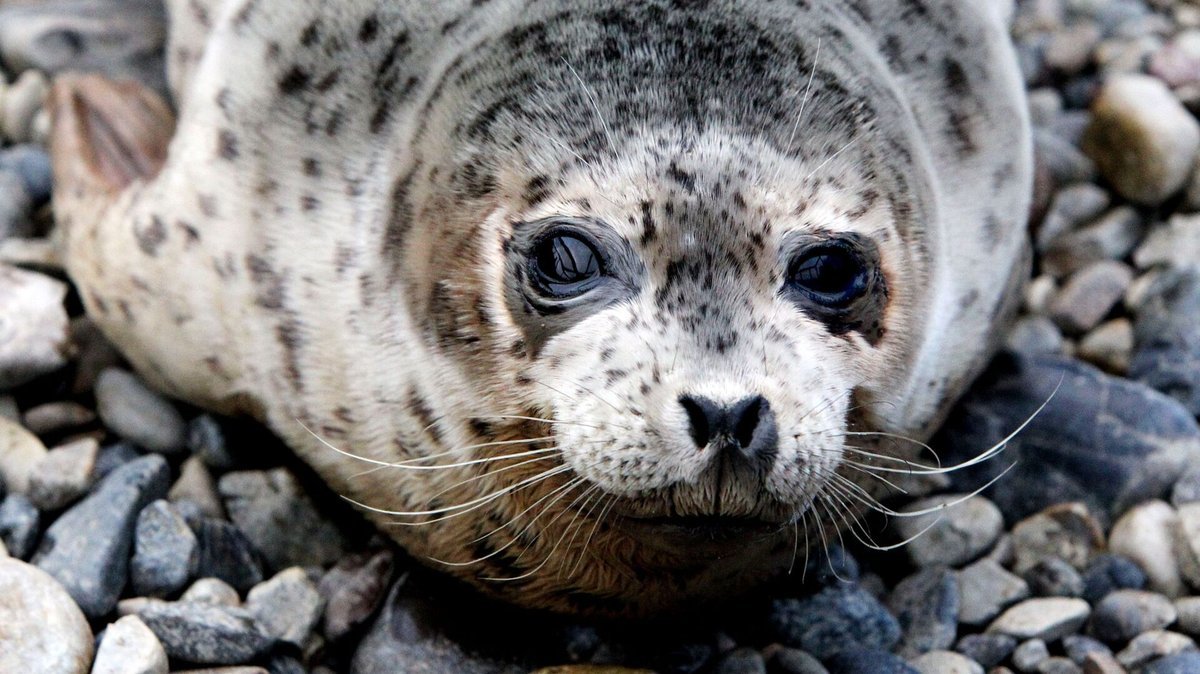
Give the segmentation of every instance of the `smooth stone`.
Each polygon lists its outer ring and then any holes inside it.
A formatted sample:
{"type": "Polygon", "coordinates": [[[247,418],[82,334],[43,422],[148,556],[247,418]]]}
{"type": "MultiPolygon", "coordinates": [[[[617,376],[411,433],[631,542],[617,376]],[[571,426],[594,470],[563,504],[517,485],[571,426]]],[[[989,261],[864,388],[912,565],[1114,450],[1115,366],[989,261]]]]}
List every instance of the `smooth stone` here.
{"type": "Polygon", "coordinates": [[[828,674],[828,670],[813,656],[802,650],[775,645],[774,650],[768,660],[768,670],[773,674],[828,674]]]}
{"type": "Polygon", "coordinates": [[[17,144],[32,141],[34,118],[43,105],[49,91],[49,82],[44,74],[37,70],[24,70],[14,83],[9,86],[0,106],[0,129],[6,138],[17,144]]]}
{"type": "Polygon", "coordinates": [[[27,410],[22,418],[23,425],[33,434],[41,436],[74,430],[80,427],[89,425],[95,421],[97,415],[90,409],[77,403],[68,401],[58,401],[38,405],[27,410]]]}
{"type": "Polygon", "coordinates": [[[11,493],[0,504],[0,537],[12,557],[27,559],[33,553],[40,531],[40,513],[28,498],[22,494],[11,493]]]}
{"type": "Polygon", "coordinates": [[[1036,669],[1037,674],[1082,674],[1082,668],[1069,658],[1058,656],[1052,656],[1039,663],[1036,669]]]}
{"type": "Polygon", "coordinates": [[[1118,318],[1099,325],[1080,340],[1076,352],[1078,357],[1091,363],[1110,373],[1121,375],[1127,373],[1129,369],[1135,340],[1133,323],[1125,318],[1118,318]]]}
{"type": "Polygon", "coordinates": [[[52,163],[47,149],[36,144],[23,144],[10,147],[0,151],[0,170],[11,172],[20,178],[24,192],[36,206],[48,202],[51,196],[53,181],[52,163]]]}
{"type": "MultiPolygon", "coordinates": [[[[59,369],[66,364],[69,345],[67,332],[68,317],[63,304],[67,291],[67,285],[43,274],[24,270],[0,263],[0,390],[12,388],[59,369]]],[[[4,445],[3,433],[0,431],[0,448],[4,445]]]]}
{"type": "Polygon", "coordinates": [[[35,234],[35,225],[32,217],[33,203],[20,176],[14,172],[0,168],[0,240],[19,239],[31,237],[35,234]]]}
{"type": "Polygon", "coordinates": [[[1088,563],[1104,546],[1103,529],[1083,503],[1061,503],[1020,521],[1013,528],[1011,534],[1014,551],[1013,571],[1023,576],[1045,560],[1053,558],[1063,560],[1077,568],[1085,568],[1088,563]]]}
{"type": "Polygon", "coordinates": [[[1045,316],[1036,315],[1022,316],[1014,323],[1006,339],[1006,347],[1012,351],[1027,354],[1062,354],[1067,346],[1062,332],[1054,322],[1045,316]]]}
{"type": "Polygon", "coordinates": [[[1069,184],[1079,182],[1092,182],[1098,175],[1096,163],[1085,154],[1070,141],[1062,138],[1050,131],[1034,129],[1035,154],[1039,163],[1043,164],[1055,184],[1069,184]]]}
{"type": "Polygon", "coordinates": [[[1164,596],[1156,593],[1134,590],[1119,590],[1109,594],[1094,607],[1090,621],[1089,631],[1094,636],[1108,643],[1115,644],[1124,643],[1141,633],[1164,628],[1172,624],[1176,620],[1177,614],[1171,601],[1164,596]]]}
{"type": "Polygon", "coordinates": [[[193,583],[180,597],[179,602],[194,602],[218,606],[235,607],[241,606],[241,600],[237,590],[225,582],[217,578],[201,578],[193,583]]]}
{"type": "Polygon", "coordinates": [[[910,665],[921,674],[984,674],[984,669],[979,663],[959,653],[941,650],[928,652],[911,661],[910,665]]]}
{"type": "Polygon", "coordinates": [[[1176,629],[1192,637],[1200,636],[1200,595],[1180,598],[1173,601],[1177,616],[1176,629]]]}
{"type": "Polygon", "coordinates": [[[1013,666],[1020,672],[1031,672],[1036,670],[1043,661],[1047,660],[1050,656],[1049,650],[1045,642],[1041,639],[1030,639],[1017,646],[1012,655],[1013,666]]]}
{"type": "Polygon", "coordinates": [[[218,578],[228,583],[240,592],[246,591],[263,580],[263,571],[258,559],[258,554],[253,545],[235,525],[222,520],[207,519],[198,523],[194,530],[200,543],[200,556],[196,571],[197,576],[218,578]]]}
{"type": "Polygon", "coordinates": [[[726,654],[717,664],[714,670],[714,674],[768,674],[765,661],[761,654],[753,648],[743,647],[734,650],[726,654]]]}
{"type": "Polygon", "coordinates": [[[840,651],[832,656],[825,662],[830,674],[918,674],[916,670],[910,666],[903,660],[887,651],[857,647],[852,647],[848,649],[840,651]]]}
{"type": "Polygon", "coordinates": [[[1041,596],[1082,597],[1085,588],[1083,579],[1078,571],[1070,564],[1058,557],[1048,557],[1042,559],[1035,565],[1023,574],[1033,595],[1041,596]]]}
{"type": "Polygon", "coordinates": [[[268,653],[275,644],[275,639],[265,632],[252,615],[246,609],[211,605],[194,602],[153,602],[142,607],[137,614],[157,637],[170,657],[200,664],[245,664],[268,653]]]}
{"type": "Polygon", "coordinates": [[[1200,653],[1190,652],[1166,657],[1148,664],[1141,669],[1139,674],[1194,674],[1200,671],[1200,653]]]}
{"type": "Polygon", "coordinates": [[[888,598],[888,607],[900,624],[902,636],[897,652],[902,657],[913,658],[930,651],[948,649],[953,645],[957,634],[958,615],[961,603],[955,573],[943,568],[929,568],[912,575],[898,583],[888,598]]]}
{"type": "Polygon", "coordinates": [[[1136,669],[1153,660],[1186,652],[1197,652],[1197,646],[1191,638],[1178,633],[1162,630],[1157,630],[1143,633],[1133,638],[1125,648],[1116,654],[1117,661],[1127,668],[1136,669]]]}
{"type": "Polygon", "coordinates": [[[168,491],[168,499],[173,502],[187,501],[196,505],[204,516],[223,520],[226,516],[224,506],[217,491],[216,482],[208,468],[199,457],[193,456],[184,461],[180,469],[180,476],[168,491]]]}
{"type": "Polygon", "coordinates": [[[90,674],[168,674],[168,661],[166,653],[155,635],[137,616],[130,615],[121,618],[106,627],[90,674]]]}
{"type": "Polygon", "coordinates": [[[997,616],[1003,609],[1030,596],[1030,589],[1023,579],[1007,571],[996,561],[989,559],[983,559],[961,570],[957,575],[960,596],[959,621],[966,625],[979,626],[984,625],[997,616]]]}
{"type": "Polygon", "coordinates": [[[1175,557],[1182,575],[1192,589],[1200,589],[1200,503],[1190,503],[1179,507],[1176,512],[1175,526],[1173,530],[1173,537],[1175,557]]]}
{"type": "Polygon", "coordinates": [[[1200,214],[1178,214],[1170,218],[1165,225],[1156,225],[1134,252],[1133,262],[1140,269],[1147,269],[1154,266],[1164,266],[1177,269],[1185,269],[1200,259],[1200,214]]]}
{"type": "Polygon", "coordinates": [[[393,553],[386,549],[369,556],[358,554],[351,555],[340,561],[326,573],[320,582],[318,588],[326,603],[323,619],[323,634],[332,642],[342,639],[367,621],[375,612],[385,597],[395,567],[393,553]]]}
{"type": "Polygon", "coordinates": [[[919,567],[939,565],[958,566],[976,559],[993,546],[1003,530],[1003,517],[994,504],[985,498],[976,496],[964,499],[962,494],[947,494],[921,499],[904,508],[903,512],[915,512],[932,509],[938,510],[914,517],[898,518],[895,523],[898,534],[902,539],[917,537],[905,546],[910,558],[919,567]]]}
{"type": "Polygon", "coordinates": [[[134,551],[130,563],[130,574],[134,592],[141,596],[166,597],[183,589],[199,567],[199,544],[198,539],[183,517],[167,500],[157,500],[142,509],[137,519],[134,538],[134,551]]]}
{"type": "Polygon", "coordinates": [[[137,450],[133,445],[127,442],[122,441],[102,448],[97,458],[95,469],[96,479],[100,480],[118,468],[142,457],[142,453],[137,450]]]}
{"type": "Polygon", "coordinates": [[[1127,674],[1125,668],[1118,663],[1114,656],[1101,653],[1090,653],[1085,659],[1082,665],[1084,674],[1127,674]]]}
{"type": "Polygon", "coordinates": [[[150,451],[173,455],[184,448],[186,425],[179,413],[171,403],[145,385],[131,372],[115,368],[108,368],[99,374],[95,391],[98,413],[105,425],[122,437],[150,451]]]}
{"type": "Polygon", "coordinates": [[[1160,80],[1145,75],[1123,74],[1111,77],[1105,82],[1091,106],[1092,120],[1082,139],[1082,150],[1095,162],[1100,172],[1122,196],[1142,205],[1158,205],[1185,185],[1200,149],[1200,125],[1160,80]]]}
{"type": "Polygon", "coordinates": [[[962,653],[986,667],[994,667],[1008,658],[1016,648],[1018,642],[1014,637],[1002,634],[970,634],[960,639],[955,647],[956,651],[962,653]]]}
{"type": "Polygon", "coordinates": [[[245,608],[256,617],[266,632],[278,640],[303,647],[320,618],[324,604],[322,596],[301,567],[290,567],[251,589],[247,596],[245,608]]]}
{"type": "MultiPolygon", "coordinates": [[[[1001,354],[951,413],[931,444],[941,454],[943,465],[954,465],[974,458],[978,453],[1009,438],[1004,450],[995,460],[982,462],[950,473],[954,490],[966,493],[981,488],[1014,464],[1004,478],[983,491],[1011,524],[1052,505],[1072,501],[1082,502],[1098,517],[1116,516],[1136,503],[1165,494],[1185,470],[1200,463],[1200,429],[1194,416],[1175,400],[1144,385],[1107,374],[1094,367],[1069,358],[1044,355],[1028,357],[1001,354]],[[1028,420],[1028,425],[1009,439],[1028,420]]],[[[1070,556],[1059,552],[1054,554],[1074,563],[1070,556]]]]}
{"type": "Polygon", "coordinates": [[[1111,592],[1124,589],[1139,590],[1146,587],[1147,579],[1145,572],[1135,563],[1126,557],[1110,554],[1103,554],[1092,560],[1082,574],[1085,588],[1083,598],[1094,605],[1111,592]]]}
{"type": "Polygon", "coordinates": [[[86,674],[92,661],[93,651],[93,637],[89,624],[72,599],[51,576],[17,559],[0,559],[0,671],[25,674],[86,674]]]}
{"type": "Polygon", "coordinates": [[[1176,35],[1153,54],[1147,66],[1147,72],[1163,81],[1173,89],[1185,85],[1200,82],[1200,33],[1194,30],[1187,30],[1176,35]]]}
{"type": "Polygon", "coordinates": [[[227,444],[225,432],[216,418],[207,414],[203,414],[196,417],[189,423],[187,437],[187,446],[190,453],[201,460],[210,469],[223,472],[237,468],[239,464],[238,457],[234,455],[227,444]]]}
{"type": "Polygon", "coordinates": [[[95,468],[100,448],[98,442],[92,438],[84,438],[52,449],[34,466],[29,476],[28,493],[29,499],[39,510],[52,511],[60,509],[72,503],[88,492],[96,477],[95,468]]]}
{"type": "Polygon", "coordinates": [[[271,568],[280,569],[292,566],[325,566],[341,558],[346,544],[340,529],[321,514],[290,472],[285,467],[267,471],[242,471],[227,473],[218,480],[218,489],[231,519],[262,554],[271,568]]]}
{"type": "MultiPolygon", "coordinates": [[[[1054,241],[1104,213],[1111,203],[1111,197],[1108,191],[1090,182],[1081,182],[1063,187],[1054,194],[1049,207],[1038,229],[1036,240],[1038,251],[1047,251],[1054,241]]],[[[1054,274],[1056,278],[1063,274],[1054,274]]]]}
{"type": "Polygon", "coordinates": [[[1177,400],[1196,416],[1200,416],[1200,267],[1181,270],[1169,270],[1157,278],[1147,291],[1134,324],[1134,348],[1130,361],[1129,376],[1162,392],[1177,400]]]}
{"type": "Polygon", "coordinates": [[[49,452],[39,439],[16,422],[0,416],[0,477],[10,493],[27,494],[30,477],[36,467],[49,452]]]}
{"type": "Polygon", "coordinates": [[[1104,260],[1093,263],[1073,274],[1068,278],[1048,308],[1049,317],[1068,335],[1083,334],[1097,326],[1120,302],[1134,277],[1133,270],[1122,262],[1110,260],[1104,260]]]}
{"type": "Polygon", "coordinates": [[[802,599],[778,599],[774,601],[767,621],[770,629],[780,643],[804,650],[824,661],[844,649],[853,647],[890,649],[898,643],[901,637],[900,624],[874,597],[855,586],[825,588],[815,595],[802,599]]]}
{"type": "Polygon", "coordinates": [[[1015,605],[1004,612],[987,628],[988,632],[1006,634],[1018,639],[1041,639],[1047,641],[1052,641],[1077,631],[1086,621],[1090,613],[1090,606],[1082,599],[1053,597],[1029,599],[1015,605]]]}
{"type": "Polygon", "coordinates": [[[1172,488],[1170,501],[1173,506],[1177,508],[1185,504],[1200,502],[1200,465],[1186,472],[1175,484],[1172,488]]]}
{"type": "Polygon", "coordinates": [[[128,577],[128,562],[137,515],[146,504],[165,495],[169,473],[165,460],[155,455],[149,455],[118,468],[106,477],[89,496],[64,513],[47,529],[33,561],[40,568],[59,580],[87,615],[94,619],[105,615],[114,608],[128,577]]]}
{"type": "Polygon", "coordinates": [[[1145,234],[1145,227],[1138,213],[1131,207],[1123,206],[1112,210],[1096,221],[1074,231],[1067,232],[1057,238],[1046,248],[1041,261],[1043,271],[1057,278],[1064,278],[1093,264],[1105,260],[1120,260],[1125,258],[1139,245],[1145,234]]]}
{"type": "Polygon", "coordinates": [[[1171,598],[1185,595],[1185,587],[1173,548],[1173,533],[1177,520],[1177,514],[1171,506],[1161,500],[1152,500],[1139,504],[1130,510],[1115,523],[1109,537],[1109,549],[1114,553],[1122,555],[1138,564],[1146,573],[1150,588],[1171,598]]]}
{"type": "Polygon", "coordinates": [[[1054,277],[1043,274],[1028,282],[1023,295],[1024,305],[1029,314],[1037,315],[1044,314],[1053,298],[1058,292],[1058,282],[1054,277]]]}
{"type": "Polygon", "coordinates": [[[1062,641],[1063,649],[1067,657],[1077,664],[1082,665],[1091,653],[1101,653],[1112,656],[1112,651],[1105,644],[1091,637],[1083,635],[1067,635],[1062,641]]]}

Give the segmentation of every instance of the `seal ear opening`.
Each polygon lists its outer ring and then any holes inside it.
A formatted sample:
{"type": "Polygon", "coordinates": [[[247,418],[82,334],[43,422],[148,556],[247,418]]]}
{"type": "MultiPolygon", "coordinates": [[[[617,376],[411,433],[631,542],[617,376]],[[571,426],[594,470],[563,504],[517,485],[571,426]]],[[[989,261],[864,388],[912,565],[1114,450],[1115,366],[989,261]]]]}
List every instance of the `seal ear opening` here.
{"type": "Polygon", "coordinates": [[[47,104],[52,118],[51,151],[56,187],[70,198],[86,198],[90,196],[113,196],[135,181],[149,179],[156,175],[166,161],[168,147],[175,128],[174,115],[166,103],[153,91],[133,81],[115,82],[100,76],[68,74],[58,78],[51,90],[47,104]]]}

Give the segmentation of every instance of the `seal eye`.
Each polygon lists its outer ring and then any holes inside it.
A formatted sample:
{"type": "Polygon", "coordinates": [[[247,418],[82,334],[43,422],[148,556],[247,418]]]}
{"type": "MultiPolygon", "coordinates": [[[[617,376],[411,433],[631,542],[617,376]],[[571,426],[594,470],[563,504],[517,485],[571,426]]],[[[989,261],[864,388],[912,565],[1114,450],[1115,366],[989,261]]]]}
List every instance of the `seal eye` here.
{"type": "Polygon", "coordinates": [[[581,294],[593,288],[599,283],[602,273],[599,255],[593,245],[577,234],[562,232],[551,232],[536,243],[530,260],[536,280],[543,291],[555,297],[567,297],[581,294]]]}
{"type": "Polygon", "coordinates": [[[847,246],[838,244],[826,244],[804,251],[791,265],[788,282],[791,286],[813,301],[832,309],[844,308],[863,295],[868,286],[868,271],[862,259],[847,246]]]}

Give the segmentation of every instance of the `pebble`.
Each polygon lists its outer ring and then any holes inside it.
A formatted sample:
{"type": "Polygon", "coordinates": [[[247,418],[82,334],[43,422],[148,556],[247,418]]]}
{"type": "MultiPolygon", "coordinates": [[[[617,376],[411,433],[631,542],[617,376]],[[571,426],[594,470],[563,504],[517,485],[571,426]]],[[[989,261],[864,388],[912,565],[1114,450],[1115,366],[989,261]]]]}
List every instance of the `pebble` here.
{"type": "Polygon", "coordinates": [[[1090,606],[1082,599],[1053,597],[1028,599],[1008,609],[992,622],[986,631],[1006,634],[1018,639],[1031,639],[1036,638],[1048,641],[1052,641],[1077,631],[1087,619],[1090,613],[1090,606]]]}
{"type": "Polygon", "coordinates": [[[1151,500],[1133,507],[1115,523],[1109,537],[1109,549],[1114,553],[1123,555],[1136,563],[1145,571],[1150,588],[1171,598],[1184,594],[1184,585],[1178,564],[1174,556],[1173,546],[1174,530],[1177,520],[1176,512],[1171,506],[1161,500],[1151,500]]]}
{"type": "Polygon", "coordinates": [[[101,372],[96,383],[95,391],[98,413],[104,424],[122,437],[150,451],[173,455],[184,448],[186,425],[179,413],[171,403],[147,387],[132,373],[116,368],[109,368],[101,372]]]}
{"type": "Polygon", "coordinates": [[[994,560],[983,559],[959,571],[957,575],[960,598],[959,621],[964,624],[974,626],[984,625],[997,616],[1003,609],[1030,596],[1030,590],[1027,584],[1022,578],[1010,573],[994,560]]]}
{"type": "Polygon", "coordinates": [[[223,520],[205,519],[194,528],[198,539],[200,552],[196,572],[197,576],[218,578],[230,584],[239,591],[246,591],[263,580],[263,571],[254,547],[236,526],[223,520]]]}
{"type": "Polygon", "coordinates": [[[1046,249],[1041,259],[1042,269],[1057,278],[1064,278],[1100,261],[1124,259],[1134,250],[1143,238],[1145,228],[1138,213],[1132,207],[1124,206],[1114,209],[1095,222],[1077,230],[1065,233],[1054,240],[1046,249]]]}
{"type": "Polygon", "coordinates": [[[1025,308],[1031,315],[1036,316],[1045,313],[1051,301],[1058,291],[1058,283],[1054,277],[1044,274],[1030,281],[1026,287],[1023,297],[1025,308]]]}
{"type": "Polygon", "coordinates": [[[714,670],[714,674],[767,674],[766,664],[761,654],[753,648],[744,647],[735,649],[724,656],[717,664],[714,670]]]}
{"type": "Polygon", "coordinates": [[[204,516],[223,520],[226,515],[216,487],[216,483],[208,468],[199,457],[193,456],[185,460],[181,466],[179,477],[168,492],[168,499],[173,502],[186,501],[196,505],[204,516]]]}
{"type": "Polygon", "coordinates": [[[1020,317],[1013,325],[1009,332],[1006,342],[1007,348],[1013,351],[1028,354],[1038,354],[1042,353],[1055,354],[1065,353],[1066,342],[1062,332],[1054,322],[1045,316],[1033,315],[1020,317]]]}
{"type": "Polygon", "coordinates": [[[882,650],[859,648],[852,648],[847,650],[843,650],[830,657],[826,664],[830,674],[918,674],[917,671],[900,658],[886,651],[882,650]]]}
{"type": "Polygon", "coordinates": [[[1099,652],[1111,656],[1112,652],[1104,643],[1087,636],[1078,634],[1065,636],[1062,641],[1063,649],[1068,658],[1077,664],[1082,665],[1090,654],[1099,652]]]}
{"type": "Polygon", "coordinates": [[[1139,204],[1158,205],[1185,185],[1200,149],[1200,125],[1159,79],[1137,74],[1120,74],[1107,79],[1091,106],[1092,121],[1084,133],[1082,149],[1096,164],[1100,172],[1121,195],[1139,204]]]}
{"type": "Polygon", "coordinates": [[[802,650],[778,646],[773,651],[768,660],[768,670],[773,674],[828,674],[828,670],[813,656],[802,650]]]}
{"type": "Polygon", "coordinates": [[[93,423],[96,418],[95,413],[90,409],[80,404],[68,401],[49,402],[33,407],[27,410],[22,417],[22,422],[26,429],[35,435],[42,436],[70,431],[93,423]]]}
{"type": "Polygon", "coordinates": [[[1033,595],[1040,596],[1081,597],[1084,591],[1084,582],[1079,572],[1070,564],[1058,557],[1048,557],[1042,559],[1035,565],[1023,574],[1033,595]]]}
{"type": "MultiPolygon", "coordinates": [[[[1049,207],[1038,229],[1037,240],[1038,251],[1044,251],[1050,248],[1053,242],[1082,225],[1102,215],[1111,203],[1111,197],[1108,191],[1090,182],[1080,182],[1062,188],[1054,194],[1049,207]]],[[[1054,274],[1056,278],[1063,274],[1054,274]]]]}
{"type": "Polygon", "coordinates": [[[902,631],[902,637],[897,653],[906,658],[912,658],[933,650],[948,649],[953,645],[956,637],[960,600],[958,584],[954,573],[944,568],[929,568],[912,575],[898,583],[888,598],[888,607],[898,621],[902,631]]]}
{"type": "Polygon", "coordinates": [[[773,601],[768,620],[771,631],[781,643],[807,651],[823,661],[840,651],[851,646],[869,648],[890,649],[898,643],[901,637],[900,624],[875,598],[858,587],[829,587],[806,599],[780,599],[773,601]]]}
{"type": "Polygon", "coordinates": [[[275,639],[268,635],[251,614],[246,609],[191,602],[151,602],[141,608],[137,615],[155,634],[169,656],[200,664],[243,664],[265,655],[275,645],[275,639]]]}
{"type": "Polygon", "coordinates": [[[11,493],[0,504],[0,538],[11,556],[21,559],[28,559],[33,552],[40,532],[40,513],[28,498],[22,494],[11,493]]]}
{"type": "Polygon", "coordinates": [[[1200,214],[1182,215],[1171,216],[1166,225],[1156,225],[1135,251],[1133,257],[1134,264],[1140,269],[1147,269],[1156,266],[1165,266],[1169,268],[1182,269],[1194,264],[1200,257],[1200,214]]]}
{"type": "Polygon", "coordinates": [[[1165,628],[1176,620],[1177,614],[1172,602],[1161,594],[1135,590],[1119,590],[1111,593],[1095,605],[1090,621],[1089,630],[1092,635],[1101,640],[1111,644],[1121,644],[1144,632],[1165,628]]]}
{"type": "Polygon", "coordinates": [[[130,564],[130,575],[134,592],[141,596],[164,597],[172,595],[184,588],[199,566],[199,541],[185,520],[167,500],[157,500],[143,508],[138,516],[134,536],[134,551],[130,564]]]}
{"type": "Polygon", "coordinates": [[[1179,507],[1176,512],[1177,516],[1173,533],[1174,550],[1181,574],[1192,588],[1200,590],[1200,503],[1190,503],[1179,507]]]}
{"type": "Polygon", "coordinates": [[[38,438],[26,430],[16,422],[0,416],[0,477],[8,490],[15,493],[24,494],[28,491],[30,477],[35,468],[46,456],[47,449],[38,438]]]}
{"type": "Polygon", "coordinates": [[[33,204],[39,206],[48,202],[51,196],[53,181],[52,163],[47,149],[36,144],[20,144],[0,150],[0,170],[14,175],[20,179],[23,190],[33,204]]]}
{"type": "Polygon", "coordinates": [[[1102,653],[1092,653],[1087,655],[1083,663],[1083,670],[1084,674],[1127,674],[1126,670],[1116,660],[1114,656],[1102,653]]]}
{"type": "Polygon", "coordinates": [[[1200,502],[1200,466],[1197,466],[1184,473],[1172,488],[1171,497],[1171,504],[1177,508],[1185,504],[1190,503],[1200,502]]]}
{"type": "Polygon", "coordinates": [[[218,578],[201,578],[193,583],[181,596],[179,602],[194,602],[218,606],[235,607],[241,606],[241,600],[237,591],[231,586],[218,578]]]}
{"type": "Polygon", "coordinates": [[[390,550],[383,550],[369,556],[357,554],[348,556],[329,570],[321,580],[318,588],[326,604],[323,619],[323,634],[332,642],[342,639],[363,624],[375,613],[385,596],[394,568],[394,556],[390,550]]]}
{"type": "Polygon", "coordinates": [[[1137,564],[1122,555],[1104,554],[1095,558],[1083,572],[1084,588],[1083,598],[1093,605],[1113,591],[1124,589],[1141,590],[1147,585],[1147,578],[1144,571],[1137,564]]]}
{"type": "Polygon", "coordinates": [[[66,364],[68,352],[68,317],[63,304],[67,291],[66,284],[44,275],[0,263],[0,390],[12,388],[59,369],[66,364]]]}
{"type": "Polygon", "coordinates": [[[1039,162],[1043,162],[1054,183],[1063,184],[1090,182],[1097,177],[1097,164],[1070,141],[1062,138],[1050,131],[1034,129],[1035,154],[1039,162]]]}
{"type": "Polygon", "coordinates": [[[309,579],[304,570],[298,567],[291,567],[249,590],[244,608],[256,617],[266,633],[281,641],[302,647],[320,618],[323,607],[323,600],[316,587],[309,579]]]}
{"type": "Polygon", "coordinates": [[[1036,670],[1041,663],[1050,657],[1049,649],[1043,639],[1030,639],[1017,646],[1012,655],[1012,662],[1014,667],[1021,672],[1031,672],[1036,670]]]}
{"type": "Polygon", "coordinates": [[[1195,652],[1197,647],[1194,641],[1185,635],[1163,630],[1157,630],[1143,633],[1133,638],[1125,648],[1116,654],[1117,661],[1128,669],[1135,669],[1155,659],[1173,655],[1184,652],[1195,652]]]}
{"type": "Polygon", "coordinates": [[[911,661],[910,665],[921,674],[984,674],[984,669],[980,664],[963,655],[950,651],[940,650],[927,653],[911,661]]]}
{"type": "Polygon", "coordinates": [[[1068,658],[1059,656],[1053,656],[1041,661],[1036,669],[1037,674],[1082,674],[1082,669],[1074,662],[1068,658]]]}
{"type": "Polygon", "coordinates": [[[44,74],[37,70],[30,69],[24,71],[8,89],[2,100],[0,108],[0,130],[6,138],[15,143],[30,142],[33,138],[33,125],[35,116],[42,107],[49,90],[49,82],[44,74]]]}
{"type": "Polygon", "coordinates": [[[1079,342],[1076,355],[1110,373],[1122,375],[1128,372],[1134,347],[1134,328],[1132,322],[1126,318],[1117,318],[1100,325],[1085,335],[1079,342]]]}
{"type": "Polygon", "coordinates": [[[1060,559],[1077,568],[1084,568],[1095,554],[1103,549],[1104,541],[1103,530],[1085,505],[1080,503],[1065,503],[1050,507],[1017,523],[1011,533],[1014,549],[1014,572],[1023,576],[1048,558],[1060,559]]]}
{"type": "Polygon", "coordinates": [[[168,467],[161,457],[150,455],[120,467],[105,478],[90,495],[60,516],[47,530],[33,561],[39,567],[61,582],[89,618],[99,618],[113,609],[128,578],[128,562],[137,515],[146,504],[165,495],[168,484],[168,467]]]}
{"type": "Polygon", "coordinates": [[[1014,637],[1003,634],[971,634],[960,638],[954,649],[986,667],[994,667],[1008,658],[1016,648],[1018,642],[1014,637]]]}
{"type": "Polygon", "coordinates": [[[1003,530],[1003,517],[994,504],[985,498],[977,496],[962,501],[964,494],[946,494],[919,500],[903,508],[904,513],[941,507],[957,501],[961,503],[916,517],[897,518],[895,524],[899,537],[906,539],[925,533],[906,545],[905,549],[915,565],[923,567],[937,565],[958,566],[976,559],[993,546],[1003,530]]]}
{"type": "Polygon", "coordinates": [[[91,674],[168,674],[168,662],[166,653],[155,635],[137,616],[128,615],[107,626],[101,640],[91,674]]]}
{"type": "Polygon", "coordinates": [[[1075,335],[1084,333],[1096,327],[1120,302],[1133,279],[1133,270],[1119,261],[1105,260],[1089,265],[1069,277],[1048,308],[1049,315],[1065,333],[1075,335]]]}
{"type": "Polygon", "coordinates": [[[99,452],[99,444],[94,438],[84,438],[52,449],[34,466],[29,476],[28,493],[29,499],[39,510],[52,511],[60,509],[74,502],[88,491],[96,479],[95,466],[99,452]]]}
{"type": "Polygon", "coordinates": [[[285,467],[266,471],[242,471],[227,473],[218,480],[218,489],[231,519],[262,554],[272,568],[279,569],[295,566],[326,566],[342,557],[345,543],[342,533],[335,525],[318,512],[313,503],[290,472],[285,467]]]}
{"type": "Polygon", "coordinates": [[[11,171],[0,169],[0,241],[9,240],[24,239],[34,234],[34,225],[32,217],[33,204],[19,175],[11,171]]]}
{"type": "Polygon", "coordinates": [[[0,671],[27,674],[86,674],[92,661],[93,651],[93,636],[87,621],[70,597],[52,577],[32,566],[15,559],[0,559],[0,671]]]}
{"type": "Polygon", "coordinates": [[[1174,606],[1177,615],[1176,628],[1189,636],[1196,637],[1200,636],[1200,596],[1192,596],[1175,599],[1174,606]]]}
{"type": "Polygon", "coordinates": [[[1140,674],[1194,674],[1200,671],[1200,653],[1190,652],[1166,657],[1146,665],[1140,670],[1140,674]]]}
{"type": "Polygon", "coordinates": [[[187,446],[190,453],[198,458],[209,468],[222,472],[234,469],[238,466],[239,462],[226,443],[225,432],[218,421],[212,416],[208,414],[201,414],[189,422],[187,436],[187,446]]]}
{"type": "Polygon", "coordinates": [[[1130,377],[1167,394],[1179,401],[1195,416],[1200,416],[1200,339],[1196,339],[1200,332],[1200,267],[1177,270],[1168,270],[1151,285],[1139,310],[1134,332],[1135,346],[1131,359],[1129,371],[1130,377]]]}

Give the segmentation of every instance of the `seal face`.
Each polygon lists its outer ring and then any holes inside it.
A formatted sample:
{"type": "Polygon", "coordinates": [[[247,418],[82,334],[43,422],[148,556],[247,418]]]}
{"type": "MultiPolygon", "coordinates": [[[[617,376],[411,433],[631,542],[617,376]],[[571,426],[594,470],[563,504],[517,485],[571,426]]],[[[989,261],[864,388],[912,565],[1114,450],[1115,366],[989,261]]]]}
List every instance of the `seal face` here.
{"type": "Polygon", "coordinates": [[[640,616],[728,596],[790,567],[812,530],[829,536],[882,490],[873,466],[912,449],[890,437],[925,438],[986,358],[1023,277],[1031,158],[1022,89],[999,11],[987,0],[850,1],[506,0],[425,2],[175,2],[171,75],[182,112],[162,168],[125,176],[105,157],[104,128],[86,121],[131,98],[122,113],[161,129],[163,109],[92,80],[67,81],[54,93],[56,174],[71,185],[56,205],[67,235],[70,270],[96,320],[148,378],[176,395],[216,409],[254,413],[416,556],[512,601],[561,611],[640,616]]]}

